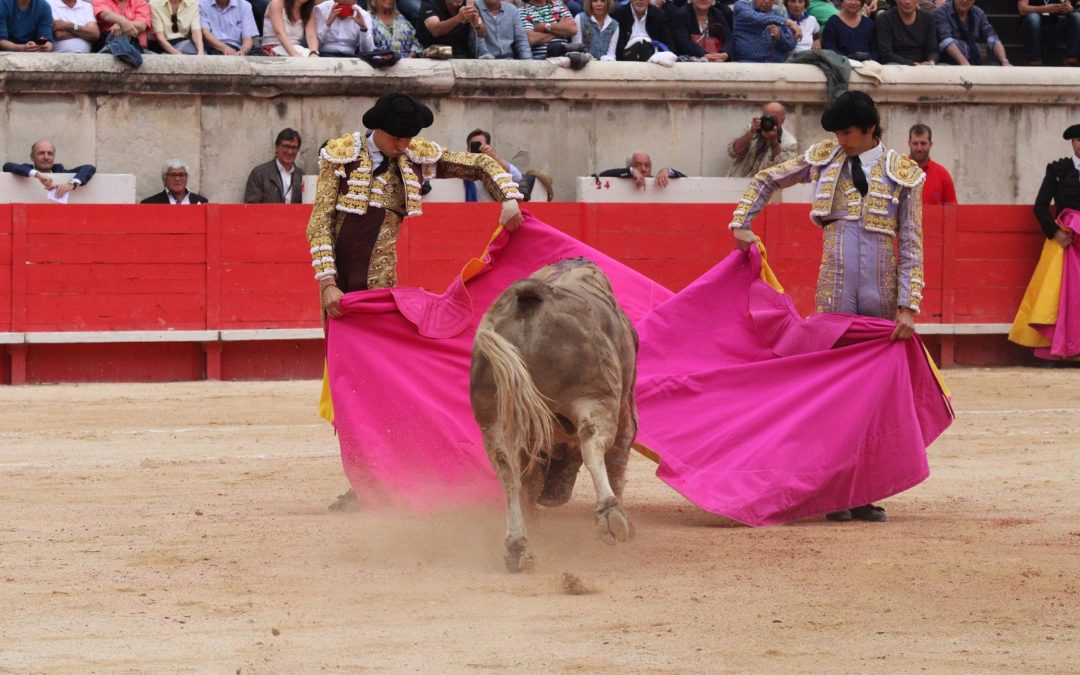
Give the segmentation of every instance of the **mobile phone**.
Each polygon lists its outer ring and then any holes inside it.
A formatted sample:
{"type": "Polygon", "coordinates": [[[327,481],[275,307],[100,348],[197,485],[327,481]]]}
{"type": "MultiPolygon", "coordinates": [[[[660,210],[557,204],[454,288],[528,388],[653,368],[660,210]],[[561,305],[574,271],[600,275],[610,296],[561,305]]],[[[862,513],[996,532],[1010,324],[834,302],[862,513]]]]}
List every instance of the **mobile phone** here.
{"type": "Polygon", "coordinates": [[[48,38],[42,36],[33,39],[33,42],[38,45],[43,45],[48,43],[49,42],[48,38]]]}
{"type": "Polygon", "coordinates": [[[469,149],[471,153],[479,153],[481,146],[481,141],[474,141],[469,143],[469,149]]]}
{"type": "Polygon", "coordinates": [[[350,17],[354,15],[354,7],[350,5],[339,5],[340,9],[338,11],[338,15],[341,17],[350,17]]]}

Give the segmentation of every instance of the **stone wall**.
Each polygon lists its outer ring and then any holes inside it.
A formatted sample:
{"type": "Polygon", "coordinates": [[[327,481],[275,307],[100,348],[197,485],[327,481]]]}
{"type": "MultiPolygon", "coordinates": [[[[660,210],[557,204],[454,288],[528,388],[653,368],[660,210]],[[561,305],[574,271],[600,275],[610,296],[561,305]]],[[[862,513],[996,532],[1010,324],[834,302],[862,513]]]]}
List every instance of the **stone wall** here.
{"type": "MultiPolygon", "coordinates": [[[[651,151],[656,166],[673,165],[689,175],[723,176],[729,165],[725,147],[765,102],[776,99],[788,104],[787,130],[796,135],[802,148],[826,135],[817,123],[825,101],[825,76],[811,65],[678,64],[671,69],[649,64],[594,63],[575,73],[544,62],[435,61],[407,60],[383,71],[352,60],[148,56],[140,69],[132,71],[107,55],[1,54],[0,59],[0,145],[5,161],[27,161],[30,143],[41,137],[55,141],[60,163],[95,163],[103,173],[135,173],[140,197],[161,190],[159,166],[171,156],[189,160],[193,175],[191,187],[218,202],[239,202],[250,166],[271,159],[275,134],[287,125],[300,130],[305,142],[298,162],[309,173],[317,171],[316,149],[324,139],[358,129],[363,111],[381,94],[398,89],[422,98],[436,111],[436,123],[424,135],[454,149],[464,149],[466,133],[477,126],[493,131],[496,150],[506,159],[527,152],[519,167],[542,169],[554,175],[557,200],[573,199],[573,178],[623,164],[632,150],[651,151]]],[[[963,67],[910,68],[885,66],[876,80],[853,73],[851,87],[868,92],[882,104],[886,144],[905,149],[908,126],[920,121],[934,128],[933,158],[953,172],[961,201],[972,203],[1028,203],[1033,200],[1046,163],[1071,151],[1060,132],[1069,124],[1080,122],[1080,69],[963,67]]]]}

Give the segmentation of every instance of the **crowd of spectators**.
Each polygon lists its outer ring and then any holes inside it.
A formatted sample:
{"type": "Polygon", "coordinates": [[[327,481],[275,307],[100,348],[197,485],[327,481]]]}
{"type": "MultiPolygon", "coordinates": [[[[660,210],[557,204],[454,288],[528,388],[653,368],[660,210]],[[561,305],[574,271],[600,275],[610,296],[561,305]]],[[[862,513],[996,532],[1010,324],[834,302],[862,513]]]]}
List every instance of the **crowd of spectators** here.
{"type": "MultiPolygon", "coordinates": [[[[821,0],[706,0],[427,0],[215,0],[0,0],[0,50],[32,52],[117,52],[112,43],[124,43],[123,48],[164,54],[299,56],[389,58],[385,63],[416,56],[494,59],[539,59],[579,52],[586,60],[653,60],[656,54],[670,54],[670,59],[656,61],[749,62],[784,62],[795,52],[826,49],[850,58],[906,65],[1010,65],[1001,40],[976,0],[887,0],[821,0]]],[[[1016,0],[1021,34],[1030,64],[1041,65],[1046,48],[1055,42],[1064,45],[1064,65],[1080,64],[1080,0],[1016,0]]]]}

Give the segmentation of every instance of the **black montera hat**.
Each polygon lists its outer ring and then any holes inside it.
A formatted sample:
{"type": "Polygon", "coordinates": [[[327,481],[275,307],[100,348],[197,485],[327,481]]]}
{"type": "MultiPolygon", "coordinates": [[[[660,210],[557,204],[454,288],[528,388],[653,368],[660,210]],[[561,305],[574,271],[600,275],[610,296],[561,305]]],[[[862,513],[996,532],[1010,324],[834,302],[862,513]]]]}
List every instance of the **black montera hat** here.
{"type": "Polygon", "coordinates": [[[821,118],[821,125],[826,131],[835,132],[855,126],[861,129],[865,129],[873,125],[880,125],[880,118],[873,99],[867,94],[857,91],[848,91],[837,98],[830,107],[826,109],[821,118]]]}
{"type": "Polygon", "coordinates": [[[395,137],[408,138],[416,136],[420,131],[433,123],[433,113],[428,107],[405,94],[397,93],[390,93],[379,98],[375,105],[363,115],[362,122],[366,128],[381,130],[395,137]]]}
{"type": "Polygon", "coordinates": [[[1063,139],[1068,140],[1078,138],[1080,138],[1080,124],[1075,124],[1070,126],[1064,131],[1063,135],[1063,139]]]}

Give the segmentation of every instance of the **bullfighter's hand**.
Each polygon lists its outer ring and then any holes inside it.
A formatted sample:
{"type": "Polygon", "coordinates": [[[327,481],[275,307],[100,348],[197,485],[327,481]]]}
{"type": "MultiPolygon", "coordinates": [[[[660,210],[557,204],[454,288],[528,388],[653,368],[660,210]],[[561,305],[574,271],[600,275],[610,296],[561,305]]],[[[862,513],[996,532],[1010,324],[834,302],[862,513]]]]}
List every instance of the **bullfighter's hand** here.
{"type": "Polygon", "coordinates": [[[1052,239],[1063,248],[1068,248],[1073,242],[1072,232],[1059,228],[1052,239]]]}
{"type": "Polygon", "coordinates": [[[737,228],[732,230],[736,246],[740,250],[745,252],[748,251],[751,245],[758,242],[759,238],[749,229],[745,228],[737,228]]]}
{"type": "Polygon", "coordinates": [[[908,308],[900,307],[897,311],[895,318],[896,325],[890,338],[891,341],[910,338],[915,332],[915,324],[914,322],[915,312],[908,308]]]}
{"type": "Polygon", "coordinates": [[[340,318],[343,314],[341,306],[342,292],[336,285],[327,286],[322,289],[322,297],[323,307],[328,315],[333,318],[340,318]]]}
{"type": "Polygon", "coordinates": [[[510,232],[516,231],[522,223],[523,219],[517,199],[509,199],[502,202],[502,209],[499,222],[503,226],[510,232]]]}

